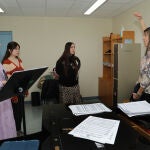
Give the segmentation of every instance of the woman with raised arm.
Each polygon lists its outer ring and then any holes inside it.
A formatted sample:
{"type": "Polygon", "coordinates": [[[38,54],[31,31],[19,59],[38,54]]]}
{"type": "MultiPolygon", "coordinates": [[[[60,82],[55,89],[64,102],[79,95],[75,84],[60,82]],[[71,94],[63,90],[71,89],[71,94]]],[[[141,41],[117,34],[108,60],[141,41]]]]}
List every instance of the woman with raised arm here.
{"type": "Polygon", "coordinates": [[[141,60],[140,70],[139,79],[137,85],[139,85],[139,86],[136,91],[133,92],[133,100],[148,100],[146,101],[150,102],[150,27],[146,28],[146,26],[143,19],[142,15],[139,13],[137,12],[133,14],[137,17],[137,18],[139,21],[141,25],[141,27],[143,31],[143,38],[144,44],[146,48],[146,51],[144,56],[141,60]]]}

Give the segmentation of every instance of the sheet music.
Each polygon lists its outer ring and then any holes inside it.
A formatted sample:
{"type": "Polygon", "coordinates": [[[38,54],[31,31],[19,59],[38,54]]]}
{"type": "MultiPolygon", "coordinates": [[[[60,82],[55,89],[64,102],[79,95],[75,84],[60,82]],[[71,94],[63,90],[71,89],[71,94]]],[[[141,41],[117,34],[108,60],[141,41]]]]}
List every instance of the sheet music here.
{"type": "Polygon", "coordinates": [[[104,104],[100,103],[95,103],[93,104],[88,104],[74,105],[70,105],[69,107],[74,115],[78,116],[81,115],[93,114],[105,112],[111,112],[112,110],[106,107],[104,104]]]}
{"type": "Polygon", "coordinates": [[[138,101],[134,102],[122,103],[118,104],[118,108],[120,109],[126,114],[130,117],[140,115],[150,114],[150,104],[146,101],[138,101]]]}
{"type": "Polygon", "coordinates": [[[114,144],[115,140],[119,125],[120,121],[118,120],[107,119],[96,117],[90,116],[87,118],[77,126],[71,131],[68,133],[74,136],[90,140],[101,143],[105,144],[106,143],[110,144],[114,144]]]}

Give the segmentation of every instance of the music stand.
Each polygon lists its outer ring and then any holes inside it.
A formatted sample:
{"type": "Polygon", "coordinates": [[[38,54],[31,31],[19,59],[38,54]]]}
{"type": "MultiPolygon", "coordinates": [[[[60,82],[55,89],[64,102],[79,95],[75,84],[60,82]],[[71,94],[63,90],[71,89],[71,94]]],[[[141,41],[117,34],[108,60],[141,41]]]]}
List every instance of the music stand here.
{"type": "Polygon", "coordinates": [[[22,109],[23,117],[23,123],[24,137],[26,134],[26,124],[25,117],[24,100],[25,92],[27,91],[46,70],[49,67],[41,67],[43,68],[38,68],[29,70],[19,71],[14,72],[5,85],[0,91],[0,101],[2,101],[6,99],[10,98],[14,96],[18,96],[20,99],[23,110],[22,109]]]}

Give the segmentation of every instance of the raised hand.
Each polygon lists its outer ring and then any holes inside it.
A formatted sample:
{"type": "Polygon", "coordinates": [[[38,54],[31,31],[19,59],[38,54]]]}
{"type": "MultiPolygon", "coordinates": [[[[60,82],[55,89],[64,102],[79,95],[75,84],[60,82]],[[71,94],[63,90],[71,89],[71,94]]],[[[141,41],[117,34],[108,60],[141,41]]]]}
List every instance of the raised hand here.
{"type": "Polygon", "coordinates": [[[139,20],[142,19],[142,15],[138,12],[134,12],[134,16],[139,20]]]}

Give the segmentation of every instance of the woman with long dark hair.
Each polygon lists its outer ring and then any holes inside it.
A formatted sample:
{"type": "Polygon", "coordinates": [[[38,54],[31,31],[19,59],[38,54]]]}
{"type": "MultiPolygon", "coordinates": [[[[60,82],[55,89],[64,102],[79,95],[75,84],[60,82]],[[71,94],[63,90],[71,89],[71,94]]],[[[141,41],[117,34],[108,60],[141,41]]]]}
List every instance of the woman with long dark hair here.
{"type": "MultiPolygon", "coordinates": [[[[8,77],[9,78],[10,78],[12,74],[16,71],[19,71],[24,70],[22,63],[22,61],[19,56],[20,52],[20,46],[17,42],[13,41],[12,41],[8,43],[6,52],[4,57],[2,61],[3,66],[6,73],[8,77]]],[[[23,135],[22,131],[21,130],[21,124],[23,115],[22,110],[23,109],[21,103],[20,98],[16,96],[11,98],[13,110],[14,116],[15,119],[17,132],[18,136],[23,135]]]]}
{"type": "Polygon", "coordinates": [[[78,76],[79,70],[81,65],[80,60],[76,55],[75,57],[75,44],[72,42],[68,42],[65,44],[65,48],[64,51],[62,55],[58,60],[56,64],[56,72],[59,76],[59,98],[60,102],[65,104],[67,105],[72,104],[76,104],[81,103],[81,97],[80,93],[79,84],[78,76]]]}

